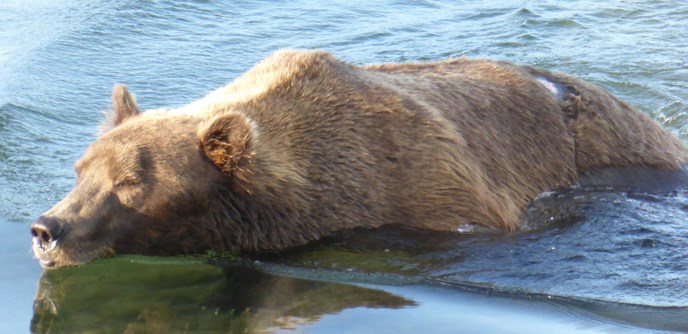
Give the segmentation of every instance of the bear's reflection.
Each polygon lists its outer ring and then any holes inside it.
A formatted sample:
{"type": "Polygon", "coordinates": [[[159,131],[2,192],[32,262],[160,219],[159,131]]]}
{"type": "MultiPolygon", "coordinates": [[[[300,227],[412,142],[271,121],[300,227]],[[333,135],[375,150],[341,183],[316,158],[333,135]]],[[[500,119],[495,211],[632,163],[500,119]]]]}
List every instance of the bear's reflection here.
{"type": "Polygon", "coordinates": [[[327,314],[332,314],[352,307],[397,308],[414,305],[412,301],[381,291],[354,286],[269,275],[239,264],[212,265],[186,261],[176,262],[136,257],[123,257],[96,262],[82,267],[45,271],[41,277],[35,302],[31,329],[33,333],[111,332],[115,333],[210,332],[253,332],[310,323],[327,314]]]}

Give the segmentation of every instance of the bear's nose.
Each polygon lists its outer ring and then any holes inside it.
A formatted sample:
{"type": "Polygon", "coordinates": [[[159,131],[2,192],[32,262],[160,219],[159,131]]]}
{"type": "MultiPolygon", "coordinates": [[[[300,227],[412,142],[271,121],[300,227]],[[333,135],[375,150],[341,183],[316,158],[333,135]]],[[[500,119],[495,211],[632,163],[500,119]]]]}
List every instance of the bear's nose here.
{"type": "Polygon", "coordinates": [[[62,235],[63,229],[62,225],[57,218],[40,216],[31,226],[31,234],[33,238],[33,243],[39,250],[44,251],[52,250],[57,244],[58,239],[62,235]]]}

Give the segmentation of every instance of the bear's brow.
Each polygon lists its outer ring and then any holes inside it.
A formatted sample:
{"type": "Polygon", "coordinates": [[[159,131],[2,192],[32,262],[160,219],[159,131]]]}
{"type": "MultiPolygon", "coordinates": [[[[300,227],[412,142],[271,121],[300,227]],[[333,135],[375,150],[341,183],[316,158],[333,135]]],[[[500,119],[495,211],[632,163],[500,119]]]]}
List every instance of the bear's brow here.
{"type": "Polygon", "coordinates": [[[118,154],[115,160],[111,160],[111,167],[113,172],[118,175],[135,175],[140,177],[141,173],[146,170],[152,168],[149,151],[145,147],[137,145],[128,145],[127,149],[122,152],[128,152],[125,154],[118,154]]]}

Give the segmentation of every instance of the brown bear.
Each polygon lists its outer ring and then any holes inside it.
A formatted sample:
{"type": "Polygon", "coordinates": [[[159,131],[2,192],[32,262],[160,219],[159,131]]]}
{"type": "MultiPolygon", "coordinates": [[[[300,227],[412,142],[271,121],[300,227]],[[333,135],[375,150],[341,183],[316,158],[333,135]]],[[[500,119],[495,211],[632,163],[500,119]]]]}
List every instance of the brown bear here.
{"type": "Polygon", "coordinates": [[[339,61],[326,52],[283,50],[268,58],[230,84],[193,103],[177,109],[140,112],[133,97],[124,86],[114,87],[111,123],[76,163],[77,181],[74,189],[61,201],[31,225],[35,253],[44,268],[78,264],[100,257],[124,253],[168,255],[208,252],[252,252],[275,251],[315,240],[341,229],[397,223],[416,228],[452,231],[465,224],[476,224],[494,230],[519,231],[524,209],[539,192],[574,185],[580,176],[595,170],[638,166],[677,171],[688,159],[688,152],[681,141],[645,115],[600,88],[566,75],[508,63],[461,58],[435,62],[355,66],[339,61]]]}

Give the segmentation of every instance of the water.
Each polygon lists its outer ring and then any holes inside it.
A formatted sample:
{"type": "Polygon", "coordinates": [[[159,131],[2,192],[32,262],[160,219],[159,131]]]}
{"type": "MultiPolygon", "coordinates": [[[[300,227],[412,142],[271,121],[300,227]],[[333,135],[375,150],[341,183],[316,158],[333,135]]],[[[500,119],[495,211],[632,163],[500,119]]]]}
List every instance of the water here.
{"type": "Polygon", "coordinates": [[[137,96],[142,109],[185,104],[232,80],[256,62],[282,47],[324,49],[353,64],[433,60],[462,55],[508,60],[571,73],[599,84],[635,105],[685,140],[688,136],[688,7],[683,1],[513,1],[487,2],[420,1],[262,2],[161,1],[3,0],[0,4],[0,233],[0,261],[6,268],[0,275],[4,300],[0,304],[0,332],[69,332],[91,330],[107,332],[192,331],[291,330],[326,333],[359,331],[380,332],[619,332],[661,330],[688,330],[688,226],[688,192],[682,191],[659,194],[581,189],[545,197],[536,206],[535,216],[551,224],[537,231],[513,235],[441,235],[394,229],[353,231],[279,257],[255,259],[164,259],[125,257],[43,274],[31,256],[27,224],[67,193],[73,184],[72,164],[94,137],[114,83],[126,83],[137,96]]]}

